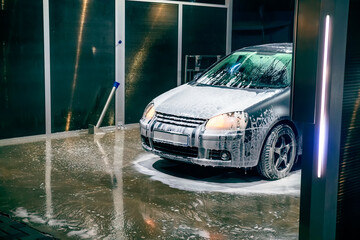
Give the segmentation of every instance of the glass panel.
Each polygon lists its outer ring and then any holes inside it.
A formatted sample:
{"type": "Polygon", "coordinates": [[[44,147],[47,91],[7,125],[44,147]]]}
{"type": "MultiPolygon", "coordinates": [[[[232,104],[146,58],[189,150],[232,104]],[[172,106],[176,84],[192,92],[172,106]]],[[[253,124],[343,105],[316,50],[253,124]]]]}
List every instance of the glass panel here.
{"type": "Polygon", "coordinates": [[[1,118],[0,125],[0,138],[6,138],[23,136],[41,134],[45,133],[45,108],[44,75],[43,36],[42,1],[36,1],[21,0],[17,1],[2,1],[0,8],[1,15],[0,54],[0,114],[1,118]]]}
{"type": "MultiPolygon", "coordinates": [[[[182,58],[183,64],[182,78],[184,83],[184,69],[186,68],[191,69],[190,61],[186,64],[186,55],[201,55],[196,57],[198,60],[198,69],[205,69],[217,60],[217,58],[207,58],[213,60],[209,62],[204,61],[208,55],[214,56],[218,55],[221,56],[225,55],[226,49],[226,30],[227,10],[222,8],[217,8],[193,6],[183,6],[183,38],[182,40],[183,44],[182,48],[183,52],[182,58]]],[[[188,81],[192,79],[187,79],[188,81]]]]}
{"type": "Polygon", "coordinates": [[[134,123],[139,121],[146,106],[153,98],[166,91],[176,86],[177,80],[177,74],[178,26],[177,22],[178,14],[178,6],[171,4],[164,4],[137,2],[126,1],[126,70],[125,74],[126,78],[126,100],[125,109],[126,123],[134,123]]]}
{"type": "Polygon", "coordinates": [[[233,17],[232,46],[232,50],[236,50],[246,46],[268,43],[289,42],[293,42],[293,30],[294,8],[294,0],[274,0],[270,1],[256,0],[251,1],[243,0],[233,0],[233,17]]]}
{"type": "Polygon", "coordinates": [[[225,5],[225,0],[169,0],[172,1],[179,1],[184,2],[199,3],[217,4],[225,5]]]}
{"type": "MultiPolygon", "coordinates": [[[[114,49],[115,45],[114,40],[114,27],[115,23],[114,18],[115,10],[114,1],[85,1],[66,0],[62,1],[50,0],[51,76],[52,80],[51,84],[52,92],[52,132],[64,131],[87,128],[89,123],[96,124],[98,118],[111,90],[114,79],[114,71],[115,67],[114,62],[115,54],[114,49]]],[[[112,103],[103,121],[103,125],[112,125],[114,122],[114,104],[112,103]]]]}

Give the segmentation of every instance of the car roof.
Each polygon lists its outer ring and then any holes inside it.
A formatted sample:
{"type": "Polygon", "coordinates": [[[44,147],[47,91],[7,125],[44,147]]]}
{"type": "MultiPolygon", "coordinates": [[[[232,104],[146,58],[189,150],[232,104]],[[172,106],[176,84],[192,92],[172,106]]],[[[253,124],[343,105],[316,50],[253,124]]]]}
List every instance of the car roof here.
{"type": "Polygon", "coordinates": [[[285,53],[292,53],[292,49],[293,49],[292,45],[294,45],[291,43],[270,43],[272,44],[267,44],[244,47],[236,51],[245,51],[264,52],[285,53]]]}

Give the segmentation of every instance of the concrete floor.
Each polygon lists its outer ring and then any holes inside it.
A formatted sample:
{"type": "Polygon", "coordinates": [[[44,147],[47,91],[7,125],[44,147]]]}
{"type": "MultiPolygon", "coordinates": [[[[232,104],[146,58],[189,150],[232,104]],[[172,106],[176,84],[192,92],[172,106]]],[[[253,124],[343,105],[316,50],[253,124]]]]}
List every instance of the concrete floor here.
{"type": "Polygon", "coordinates": [[[83,133],[68,135],[57,135],[47,139],[31,138],[27,144],[16,141],[0,141],[0,211],[28,224],[33,227],[61,239],[229,239],[298,239],[300,170],[295,170],[288,178],[277,181],[267,181],[260,179],[252,170],[246,173],[242,170],[207,168],[163,160],[141,149],[139,131],[136,127],[124,131],[108,132],[102,138],[83,133]]]}

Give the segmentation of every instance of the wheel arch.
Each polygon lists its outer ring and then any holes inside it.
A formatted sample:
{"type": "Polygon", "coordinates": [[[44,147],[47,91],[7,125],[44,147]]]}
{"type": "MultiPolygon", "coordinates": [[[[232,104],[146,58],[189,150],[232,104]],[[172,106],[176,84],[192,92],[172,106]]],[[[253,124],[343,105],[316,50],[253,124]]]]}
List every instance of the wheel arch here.
{"type": "Polygon", "coordinates": [[[257,160],[257,164],[255,165],[259,164],[260,158],[261,158],[261,154],[263,150],[265,143],[268,137],[274,128],[282,124],[286,124],[286,125],[290,126],[293,131],[294,132],[297,143],[298,148],[297,150],[298,154],[301,147],[299,147],[299,142],[301,141],[300,136],[301,138],[301,131],[300,131],[298,126],[289,118],[280,118],[271,125],[270,126],[264,138],[265,139],[262,139],[261,147],[257,160]]]}

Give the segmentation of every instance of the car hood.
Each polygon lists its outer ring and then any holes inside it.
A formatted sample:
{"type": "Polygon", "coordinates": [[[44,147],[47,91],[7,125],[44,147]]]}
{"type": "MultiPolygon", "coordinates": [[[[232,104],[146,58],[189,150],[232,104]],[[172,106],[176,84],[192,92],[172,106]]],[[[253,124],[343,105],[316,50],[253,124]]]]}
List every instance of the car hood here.
{"type": "Polygon", "coordinates": [[[283,89],[266,89],[262,90],[256,89],[239,89],[208,86],[194,86],[186,84],[173,89],[165,93],[154,99],[154,105],[157,112],[187,117],[207,119],[220,114],[237,111],[243,111],[256,104],[284,91],[283,89]]]}

